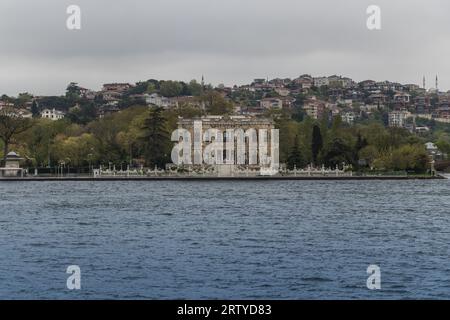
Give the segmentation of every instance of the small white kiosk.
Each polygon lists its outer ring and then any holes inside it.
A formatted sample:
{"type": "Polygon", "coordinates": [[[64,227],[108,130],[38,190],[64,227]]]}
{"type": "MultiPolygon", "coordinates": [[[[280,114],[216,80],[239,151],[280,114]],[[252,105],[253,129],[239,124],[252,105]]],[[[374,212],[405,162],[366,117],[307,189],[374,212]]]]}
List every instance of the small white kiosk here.
{"type": "Polygon", "coordinates": [[[23,177],[24,171],[24,169],[20,168],[20,161],[25,160],[16,153],[14,152],[9,152],[6,157],[5,162],[5,167],[0,167],[0,177],[23,177]]]}

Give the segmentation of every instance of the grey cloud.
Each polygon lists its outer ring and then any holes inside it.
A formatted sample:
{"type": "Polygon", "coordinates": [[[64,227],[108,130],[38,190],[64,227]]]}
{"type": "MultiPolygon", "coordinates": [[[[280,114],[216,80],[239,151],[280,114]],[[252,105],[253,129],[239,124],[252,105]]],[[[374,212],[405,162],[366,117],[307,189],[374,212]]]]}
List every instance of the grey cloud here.
{"type": "Polygon", "coordinates": [[[400,0],[396,1],[380,0],[320,0],[314,1],[292,0],[99,0],[42,0],[38,1],[4,0],[0,3],[0,77],[0,93],[15,94],[26,90],[40,95],[62,93],[67,83],[72,80],[97,89],[104,81],[136,81],[152,78],[188,80],[204,76],[213,83],[238,84],[248,82],[255,77],[294,77],[302,73],[311,73],[315,75],[339,73],[361,80],[369,78],[419,83],[423,74],[431,79],[436,73],[440,74],[442,86],[450,87],[450,78],[446,79],[445,71],[449,69],[450,64],[445,57],[450,53],[450,23],[446,16],[450,9],[450,2],[443,0],[400,0]],[[65,28],[66,9],[69,4],[78,4],[82,10],[82,31],[70,31],[65,28]],[[382,9],[382,30],[371,32],[366,29],[366,9],[369,4],[378,4],[382,9]]]}

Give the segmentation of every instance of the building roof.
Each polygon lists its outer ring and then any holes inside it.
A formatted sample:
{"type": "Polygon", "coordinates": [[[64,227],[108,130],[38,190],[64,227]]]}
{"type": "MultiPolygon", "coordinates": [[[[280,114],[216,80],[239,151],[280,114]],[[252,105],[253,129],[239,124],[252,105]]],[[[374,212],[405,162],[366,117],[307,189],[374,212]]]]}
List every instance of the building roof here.
{"type": "Polygon", "coordinates": [[[23,160],[23,158],[22,158],[15,152],[12,151],[7,154],[6,158],[7,162],[9,160],[23,160]]]}

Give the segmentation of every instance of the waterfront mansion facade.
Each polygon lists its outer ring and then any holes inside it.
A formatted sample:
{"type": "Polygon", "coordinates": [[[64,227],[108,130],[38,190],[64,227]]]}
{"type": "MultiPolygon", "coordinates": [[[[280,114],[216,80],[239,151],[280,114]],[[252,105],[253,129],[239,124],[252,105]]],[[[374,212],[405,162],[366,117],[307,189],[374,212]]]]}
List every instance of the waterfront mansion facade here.
{"type": "Polygon", "coordinates": [[[234,171],[237,167],[258,170],[262,168],[278,168],[279,155],[279,141],[278,130],[274,129],[274,121],[270,119],[246,116],[208,116],[194,119],[187,119],[179,118],[178,129],[172,135],[172,141],[177,142],[172,153],[173,164],[190,167],[215,166],[219,170],[227,167],[229,171],[234,171]]]}

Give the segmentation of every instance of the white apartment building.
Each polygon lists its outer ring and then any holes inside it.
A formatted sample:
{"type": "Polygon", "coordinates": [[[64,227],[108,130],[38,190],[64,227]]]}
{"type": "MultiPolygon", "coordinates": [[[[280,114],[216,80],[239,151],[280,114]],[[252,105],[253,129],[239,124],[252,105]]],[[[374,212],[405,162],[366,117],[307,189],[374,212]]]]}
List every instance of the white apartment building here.
{"type": "Polygon", "coordinates": [[[389,127],[398,127],[402,128],[406,127],[406,121],[408,117],[410,117],[411,114],[409,112],[405,111],[394,111],[389,113],[389,127]]]}
{"type": "Polygon", "coordinates": [[[44,118],[50,119],[54,121],[59,120],[64,118],[65,114],[64,112],[57,110],[54,107],[52,110],[48,109],[44,109],[41,113],[41,117],[44,118]]]}
{"type": "Polygon", "coordinates": [[[355,113],[353,112],[344,112],[341,116],[343,121],[349,124],[353,124],[355,120],[355,113]]]}
{"type": "Polygon", "coordinates": [[[171,107],[176,106],[176,100],[175,102],[169,98],[161,96],[155,93],[156,94],[146,95],[145,96],[146,103],[150,105],[154,105],[158,107],[165,108],[165,109],[171,107]]]}

